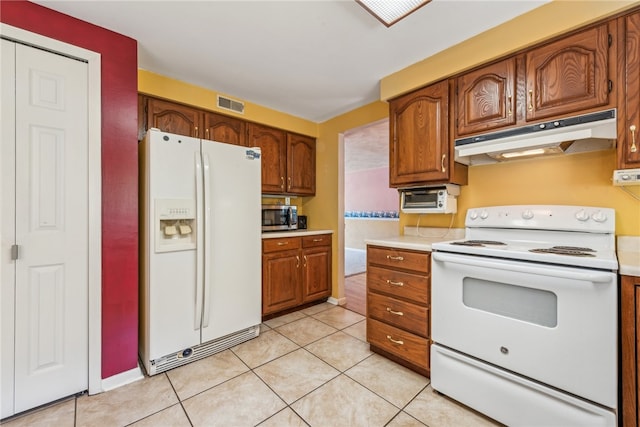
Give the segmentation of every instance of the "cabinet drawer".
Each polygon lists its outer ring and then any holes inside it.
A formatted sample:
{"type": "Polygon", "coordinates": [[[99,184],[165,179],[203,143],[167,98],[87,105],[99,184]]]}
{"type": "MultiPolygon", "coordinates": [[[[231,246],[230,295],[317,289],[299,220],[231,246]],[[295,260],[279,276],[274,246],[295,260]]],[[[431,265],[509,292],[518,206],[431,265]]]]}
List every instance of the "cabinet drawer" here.
{"type": "Polygon", "coordinates": [[[367,285],[368,291],[374,291],[409,300],[425,305],[430,305],[430,276],[409,273],[368,265],[367,270],[367,285]]]}
{"type": "Polygon", "coordinates": [[[325,235],[318,235],[304,236],[300,239],[302,239],[302,244],[303,248],[308,248],[320,246],[327,246],[331,245],[331,235],[327,234],[325,235]]]}
{"type": "Polygon", "coordinates": [[[373,319],[367,319],[367,341],[371,344],[412,363],[415,365],[428,370],[430,365],[429,360],[429,340],[378,321],[373,319]]]}
{"type": "Polygon", "coordinates": [[[369,292],[367,296],[367,304],[368,316],[389,324],[409,331],[426,338],[429,338],[429,308],[410,303],[386,296],[369,292]]]}
{"type": "Polygon", "coordinates": [[[400,269],[409,270],[426,273],[430,272],[430,253],[416,252],[387,248],[373,247],[369,246],[367,252],[367,262],[371,264],[376,264],[400,269]]]}
{"type": "Polygon", "coordinates": [[[290,238],[283,238],[263,239],[262,243],[263,253],[267,253],[279,251],[291,250],[296,249],[300,249],[301,245],[301,241],[300,237],[292,237],[290,238]]]}

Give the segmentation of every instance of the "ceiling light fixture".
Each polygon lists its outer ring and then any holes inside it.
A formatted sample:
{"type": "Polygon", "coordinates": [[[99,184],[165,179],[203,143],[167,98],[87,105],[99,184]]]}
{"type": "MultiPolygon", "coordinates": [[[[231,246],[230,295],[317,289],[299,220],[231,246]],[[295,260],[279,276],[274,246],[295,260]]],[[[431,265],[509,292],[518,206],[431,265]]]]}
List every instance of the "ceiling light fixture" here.
{"type": "Polygon", "coordinates": [[[359,4],[387,27],[389,27],[403,18],[430,2],[432,0],[354,0],[359,4]]]}

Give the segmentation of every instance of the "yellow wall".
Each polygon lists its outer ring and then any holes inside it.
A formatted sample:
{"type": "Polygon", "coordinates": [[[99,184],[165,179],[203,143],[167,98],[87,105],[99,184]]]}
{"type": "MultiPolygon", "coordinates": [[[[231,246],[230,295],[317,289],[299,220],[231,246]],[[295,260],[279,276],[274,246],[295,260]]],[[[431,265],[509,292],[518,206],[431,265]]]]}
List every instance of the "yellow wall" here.
{"type": "MultiPolygon", "coordinates": [[[[616,161],[615,150],[608,150],[596,152],[556,156],[543,158],[469,167],[469,185],[461,187],[461,194],[458,199],[458,211],[454,219],[454,227],[464,227],[464,219],[468,208],[487,206],[519,204],[556,204],[594,206],[612,208],[616,210],[616,235],[640,235],[640,202],[618,187],[613,186],[611,180],[616,161]]],[[[423,215],[419,218],[421,226],[448,227],[451,222],[451,215],[423,215]]],[[[401,215],[401,225],[417,225],[418,215],[401,215]]],[[[640,187],[628,187],[635,194],[640,197],[640,187]]]]}
{"type": "Polygon", "coordinates": [[[138,69],[138,91],[143,93],[213,111],[218,111],[223,114],[236,116],[242,119],[288,130],[294,132],[316,137],[318,132],[318,127],[317,123],[251,103],[230,95],[224,94],[147,71],[138,69]],[[245,102],[245,114],[236,114],[230,111],[221,109],[216,106],[217,94],[228,96],[233,99],[245,102]]]}

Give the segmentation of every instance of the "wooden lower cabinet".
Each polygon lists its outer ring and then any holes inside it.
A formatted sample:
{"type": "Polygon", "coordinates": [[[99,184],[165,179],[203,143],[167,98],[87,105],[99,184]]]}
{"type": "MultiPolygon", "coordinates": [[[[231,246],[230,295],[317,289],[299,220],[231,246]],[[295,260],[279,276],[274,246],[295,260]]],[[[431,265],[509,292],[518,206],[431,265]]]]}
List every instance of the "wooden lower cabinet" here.
{"type": "Polygon", "coordinates": [[[331,295],[331,234],[326,234],[285,238],[263,239],[262,274],[262,316],[269,315],[311,302],[326,298],[331,295]]]}
{"type": "Polygon", "coordinates": [[[424,375],[430,376],[430,253],[424,252],[373,246],[369,245],[367,249],[367,340],[372,351],[379,353],[424,375]]]}
{"type": "Polygon", "coordinates": [[[639,403],[640,393],[640,383],[639,379],[640,357],[639,339],[640,327],[640,277],[628,276],[621,276],[621,302],[620,306],[621,314],[621,369],[622,411],[622,426],[627,427],[637,427],[640,423],[640,407],[639,403]]]}

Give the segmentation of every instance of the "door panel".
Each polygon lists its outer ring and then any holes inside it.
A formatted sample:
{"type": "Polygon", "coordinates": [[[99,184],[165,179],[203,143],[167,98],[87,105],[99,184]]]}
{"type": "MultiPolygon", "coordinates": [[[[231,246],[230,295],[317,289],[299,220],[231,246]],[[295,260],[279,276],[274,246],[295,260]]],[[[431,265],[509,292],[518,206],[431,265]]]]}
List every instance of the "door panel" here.
{"type": "Polygon", "coordinates": [[[16,202],[15,241],[20,247],[20,255],[15,264],[15,413],[87,389],[88,385],[88,227],[87,64],[51,53],[16,44],[16,155],[16,202]]]}
{"type": "Polygon", "coordinates": [[[248,145],[251,147],[259,147],[261,150],[262,165],[261,180],[262,193],[285,193],[286,159],[286,139],[284,131],[251,123],[248,126],[248,145]]]}
{"type": "Polygon", "coordinates": [[[443,181],[449,179],[449,123],[448,114],[449,108],[448,81],[443,81],[390,101],[390,187],[397,187],[409,184],[422,183],[432,181],[443,181]]]}
{"type": "Polygon", "coordinates": [[[260,158],[248,157],[246,148],[222,143],[203,141],[202,146],[203,157],[208,158],[210,165],[209,182],[205,184],[205,198],[209,198],[210,210],[204,215],[210,215],[209,228],[204,230],[209,240],[209,252],[205,251],[205,262],[209,263],[209,276],[205,274],[204,309],[201,337],[203,343],[260,324],[261,320],[261,230],[260,222],[261,208],[260,182],[261,168],[260,158]],[[231,180],[234,186],[228,185],[231,180]]]}
{"type": "Polygon", "coordinates": [[[197,195],[198,182],[202,181],[200,161],[200,140],[191,137],[171,135],[149,131],[143,144],[147,183],[144,192],[146,208],[146,254],[143,261],[145,273],[141,284],[142,324],[146,340],[145,362],[200,344],[200,334],[202,298],[201,294],[202,286],[198,271],[202,261],[202,239],[204,228],[196,211],[204,209],[198,202],[197,195]],[[164,226],[171,225],[179,228],[180,222],[170,222],[172,210],[186,211],[185,217],[195,217],[195,228],[183,239],[191,244],[184,245],[164,232],[164,226]],[[192,244],[194,231],[196,236],[196,245],[192,244]],[[169,222],[162,223],[163,218],[169,222]]]}
{"type": "Polygon", "coordinates": [[[29,273],[29,298],[31,302],[36,304],[39,309],[30,311],[28,322],[29,345],[34,350],[29,353],[29,375],[36,375],[48,369],[61,368],[64,363],[63,355],[64,339],[62,328],[64,319],[65,268],[61,263],[56,265],[44,266],[32,268],[29,273]]]}

